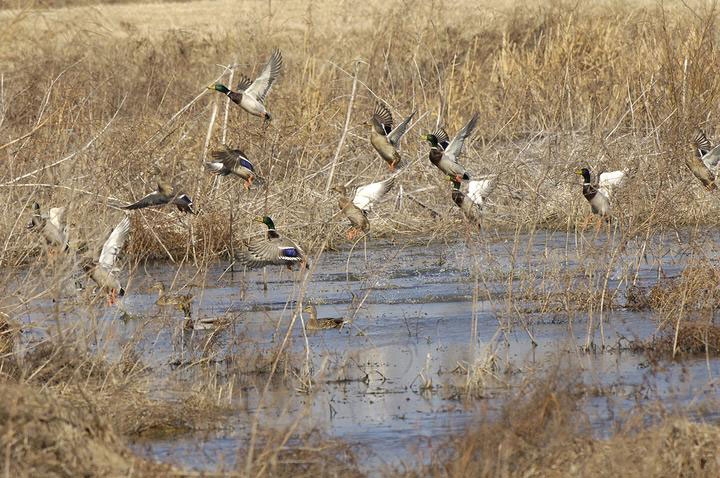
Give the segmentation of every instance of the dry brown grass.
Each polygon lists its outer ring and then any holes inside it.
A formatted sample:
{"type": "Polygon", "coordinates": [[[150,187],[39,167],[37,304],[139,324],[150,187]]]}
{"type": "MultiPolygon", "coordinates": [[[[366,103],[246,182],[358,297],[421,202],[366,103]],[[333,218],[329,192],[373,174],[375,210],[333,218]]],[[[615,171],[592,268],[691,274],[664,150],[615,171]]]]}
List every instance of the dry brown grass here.
{"type": "Polygon", "coordinates": [[[720,426],[694,423],[684,418],[665,417],[649,427],[646,414],[640,413],[619,423],[616,433],[608,439],[592,438],[586,418],[581,411],[584,389],[577,386],[575,381],[559,374],[533,382],[530,390],[522,390],[515,399],[505,405],[499,419],[487,419],[469,427],[465,432],[436,447],[430,465],[400,474],[404,478],[425,476],[446,477],[493,477],[644,476],[663,477],[686,476],[711,477],[720,473],[720,461],[715,453],[720,443],[720,426]]]}
{"type": "MultiPolygon", "coordinates": [[[[501,173],[499,188],[487,209],[484,230],[505,229],[516,233],[502,328],[507,334],[516,324],[516,299],[534,301],[541,313],[554,312],[573,317],[584,310],[602,313],[615,303],[606,286],[617,256],[631,239],[683,227],[718,225],[719,204],[694,181],[681,162],[693,126],[702,125],[714,140],[720,131],[711,125],[720,100],[718,13],[715,5],[536,2],[487,6],[469,1],[432,3],[415,7],[389,2],[283,2],[220,2],[104,5],[74,9],[0,11],[0,202],[0,265],[6,273],[2,306],[20,310],[37,295],[60,297],[57,284],[72,271],[72,258],[55,255],[24,227],[33,199],[47,207],[67,205],[73,244],[87,242],[92,251],[122,215],[107,204],[137,199],[152,189],[156,167],[191,194],[201,214],[188,218],[169,208],[133,212],[128,253],[132,269],[150,258],[166,258],[178,264],[194,263],[199,269],[265,228],[250,221],[255,214],[271,214],[281,231],[313,252],[342,241],[344,225],[336,226],[336,199],[325,193],[333,157],[338,150],[334,182],[361,184],[386,177],[389,171],[369,146],[364,122],[377,98],[389,103],[396,118],[417,109],[419,121],[403,143],[402,201],[388,200],[371,219],[373,236],[454,239],[465,229],[450,199],[450,186],[427,161],[427,147],[416,138],[439,122],[454,133],[474,111],[483,119],[462,161],[473,174],[501,173]],[[230,104],[225,130],[225,99],[203,89],[233,63],[239,72],[256,72],[275,45],[284,51],[285,72],[268,99],[275,119],[268,128],[230,104]],[[592,233],[578,226],[589,209],[574,171],[587,163],[596,170],[628,168],[632,173],[624,190],[618,191],[613,228],[624,237],[611,248],[590,247],[592,233]],[[581,270],[565,272],[563,257],[548,255],[543,267],[530,269],[513,291],[513,281],[524,269],[520,235],[547,228],[572,232],[581,270]],[[224,141],[245,150],[267,181],[267,187],[246,192],[235,181],[215,181],[202,170],[207,148],[218,147],[224,141]],[[338,149],[356,64],[359,84],[346,142],[338,149]]],[[[111,362],[86,351],[88,339],[70,336],[63,345],[42,345],[24,356],[3,360],[2,371],[12,387],[51,398],[48,405],[28,401],[20,422],[9,413],[0,423],[11,453],[33,466],[63,462],[84,439],[102,436],[99,447],[119,474],[134,460],[116,440],[184,432],[217,419],[227,409],[201,392],[180,401],[160,401],[143,390],[143,366],[136,361],[111,362]],[[13,442],[19,429],[38,426],[35,415],[69,417],[70,438],[55,448],[51,440],[13,442]],[[103,423],[83,435],[74,425],[98,414],[103,423]]],[[[538,385],[528,399],[511,402],[500,420],[481,423],[415,473],[443,476],[547,475],[634,470],[645,473],[688,470],[711,477],[718,464],[707,456],[708,443],[718,445],[716,428],[679,421],[604,442],[589,438],[577,404],[581,391],[538,385]],[[644,458],[627,464],[630,449],[644,458]]],[[[352,476],[359,473],[349,449],[302,435],[310,446],[288,447],[297,428],[258,436],[242,466],[247,475],[352,476]]],[[[715,307],[717,271],[704,265],[650,294],[650,303],[670,317],[680,303],[690,311],[715,307]]],[[[300,374],[283,343],[277,355],[252,350],[227,361],[228,374],[300,374]]],[[[716,343],[716,331],[682,320],[672,346],[695,350],[716,343]]],[[[0,352],[11,353],[17,326],[1,326],[0,352]]],[[[103,465],[89,460],[66,475],[104,473],[103,465]]],[[[43,429],[26,428],[27,433],[43,438],[43,429]]],[[[481,391],[483,376],[468,382],[481,391]]],[[[32,471],[54,473],[55,469],[27,468],[32,471]]]]}
{"type": "Polygon", "coordinates": [[[400,5],[295,4],[269,11],[263,1],[235,7],[238,15],[252,22],[240,29],[233,15],[219,15],[227,5],[221,2],[194,2],[175,5],[125,5],[19,14],[5,11],[0,20],[0,35],[14,40],[0,50],[4,64],[1,136],[7,159],[0,170],[0,195],[7,206],[0,215],[5,257],[24,257],[31,241],[17,218],[18,207],[36,198],[49,205],[73,204],[69,215],[75,237],[85,238],[117,221],[118,213],[104,206],[113,199],[134,200],[152,188],[152,168],[158,166],[193,195],[202,215],[185,219],[169,209],[136,213],[131,254],[183,258],[230,249],[229,209],[236,206],[234,242],[262,231],[249,221],[256,213],[271,213],[284,234],[305,238],[308,247],[327,234],[339,240],[343,229],[332,228],[336,199],[325,195],[326,178],[342,130],[355,59],[362,59],[359,88],[348,137],[339,155],[335,181],[363,183],[389,174],[370,146],[363,126],[377,96],[390,104],[398,117],[414,109],[427,114],[409,134],[402,154],[409,165],[400,177],[405,193],[450,219],[438,219],[408,196],[397,211],[388,205],[378,207],[379,217],[372,219],[373,235],[446,236],[456,231],[461,220],[449,198],[449,187],[427,161],[427,147],[415,138],[439,120],[454,132],[474,110],[483,118],[464,161],[473,173],[502,172],[494,207],[488,209],[488,225],[567,228],[588,211],[573,171],[586,162],[597,169],[629,167],[635,176],[619,199],[616,215],[637,230],[664,224],[716,223],[717,208],[680,163],[692,126],[703,125],[714,138],[715,130],[706,124],[720,96],[714,10],[699,7],[693,12],[679,4],[594,5],[539,2],[526,8],[444,4],[407,10],[400,5]],[[202,168],[206,133],[211,125],[210,148],[221,144],[225,99],[207,92],[173,120],[169,121],[224,70],[216,65],[237,62],[239,72],[255,71],[274,45],[284,50],[286,69],[268,101],[276,116],[269,130],[231,105],[226,143],[243,147],[269,181],[267,189],[243,193],[237,183],[224,180],[218,189],[202,168]],[[81,149],[109,123],[107,128],[88,149],[81,149]],[[51,167],[51,163],[79,151],[73,158],[51,167]],[[208,123],[217,105],[217,121],[208,123]],[[347,28],[334,28],[341,17],[347,28]],[[447,6],[448,16],[435,15],[447,6]]]}
{"type": "Polygon", "coordinates": [[[66,477],[75,476],[126,476],[132,473],[136,476],[154,476],[170,472],[171,466],[156,464],[139,458],[131,454],[122,440],[98,410],[82,407],[59,397],[51,391],[41,392],[35,387],[3,381],[3,399],[0,405],[0,441],[7,456],[3,469],[5,473],[23,477],[28,476],[66,477]]]}
{"type": "Polygon", "coordinates": [[[673,314],[677,315],[687,311],[704,311],[712,313],[720,307],[720,269],[708,263],[689,264],[677,278],[660,280],[650,289],[648,301],[651,307],[666,315],[673,314]]]}
{"type": "MultiPolygon", "coordinates": [[[[155,391],[167,386],[159,383],[131,353],[126,353],[117,361],[111,362],[85,352],[69,337],[65,337],[66,345],[48,341],[37,346],[22,357],[13,374],[4,376],[1,383],[4,393],[0,411],[0,442],[9,460],[3,468],[4,472],[27,476],[183,476],[189,472],[142,458],[130,451],[127,442],[151,439],[167,440],[192,431],[225,428],[228,414],[237,413],[237,407],[218,397],[219,386],[201,382],[202,375],[195,375],[190,386],[176,386],[177,391],[166,398],[158,398],[155,391]]],[[[356,450],[305,425],[299,418],[276,429],[264,426],[255,432],[252,458],[239,462],[237,471],[222,476],[293,476],[308,477],[365,476],[358,466],[356,450]]],[[[238,442],[238,457],[247,455],[247,440],[238,442]]]]}

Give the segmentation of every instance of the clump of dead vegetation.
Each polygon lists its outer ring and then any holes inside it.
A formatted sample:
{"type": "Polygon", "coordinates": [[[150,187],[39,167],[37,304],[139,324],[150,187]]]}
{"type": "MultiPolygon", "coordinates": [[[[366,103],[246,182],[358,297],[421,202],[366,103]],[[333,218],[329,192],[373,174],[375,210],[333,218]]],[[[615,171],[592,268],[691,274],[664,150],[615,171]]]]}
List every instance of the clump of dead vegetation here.
{"type": "Polygon", "coordinates": [[[582,399],[585,393],[575,380],[560,373],[535,382],[504,405],[498,419],[487,417],[468,427],[465,432],[436,447],[427,466],[397,474],[405,478],[425,476],[449,477],[496,477],[637,476],[655,476],[659,477],[688,476],[712,477],[720,473],[720,463],[716,451],[720,443],[720,427],[692,422],[684,418],[667,417],[647,427],[647,416],[641,412],[626,420],[609,439],[593,438],[588,420],[581,411],[582,399]]]}
{"type": "Polygon", "coordinates": [[[675,278],[660,278],[654,285],[647,287],[630,287],[626,294],[626,307],[632,310],[650,309],[658,313],[658,329],[652,337],[646,340],[636,340],[631,343],[631,349],[644,352],[655,358],[701,355],[717,356],[720,352],[720,326],[715,324],[715,314],[720,306],[720,269],[705,261],[693,261],[675,278]]]}
{"type": "Polygon", "coordinates": [[[650,307],[665,315],[678,314],[687,311],[712,313],[720,307],[720,269],[708,263],[698,264],[690,263],[682,272],[679,277],[668,279],[661,279],[650,289],[647,301],[650,307]]]}
{"type": "Polygon", "coordinates": [[[330,437],[312,427],[299,431],[295,425],[276,429],[264,427],[258,430],[254,449],[240,448],[237,453],[242,459],[238,467],[247,476],[298,477],[338,477],[359,478],[368,476],[360,461],[365,454],[361,447],[351,445],[330,437]]]}
{"type": "Polygon", "coordinates": [[[696,356],[708,356],[717,357],[720,353],[720,326],[706,320],[696,320],[679,318],[675,321],[663,323],[656,334],[645,340],[634,340],[630,342],[629,349],[635,352],[644,353],[653,361],[670,358],[682,358],[696,356]]]}
{"type": "Polygon", "coordinates": [[[41,390],[36,386],[3,380],[3,399],[0,404],[0,443],[6,455],[4,470],[5,474],[23,477],[28,476],[66,477],[75,476],[156,476],[169,473],[172,467],[151,462],[138,457],[131,453],[124,441],[115,431],[106,417],[106,410],[97,409],[90,397],[85,397],[84,406],[60,396],[52,389],[41,390]]]}

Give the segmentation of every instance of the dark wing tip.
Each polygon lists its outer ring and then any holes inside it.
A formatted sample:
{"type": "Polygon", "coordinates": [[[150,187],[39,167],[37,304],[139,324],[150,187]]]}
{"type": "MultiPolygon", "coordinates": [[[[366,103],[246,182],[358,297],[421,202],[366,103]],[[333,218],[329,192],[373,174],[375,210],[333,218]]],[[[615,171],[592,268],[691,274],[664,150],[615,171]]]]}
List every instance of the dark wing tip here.
{"type": "Polygon", "coordinates": [[[282,54],[280,49],[276,47],[273,49],[270,60],[272,64],[271,69],[271,75],[273,78],[278,76],[282,71],[284,62],[282,54]]]}
{"type": "Polygon", "coordinates": [[[693,141],[697,148],[708,152],[711,148],[711,143],[707,138],[704,132],[700,129],[698,129],[694,137],[693,141]]]}
{"type": "Polygon", "coordinates": [[[379,102],[376,102],[373,114],[373,116],[383,127],[386,132],[386,134],[392,131],[393,120],[392,115],[387,107],[383,104],[379,102]]]}
{"type": "Polygon", "coordinates": [[[239,75],[239,79],[237,85],[237,90],[241,92],[243,92],[249,88],[252,83],[252,80],[244,74],[240,73],[239,75]]]}
{"type": "Polygon", "coordinates": [[[447,133],[444,129],[439,127],[432,132],[431,135],[434,135],[437,139],[440,146],[445,150],[449,144],[449,137],[447,133]]]}

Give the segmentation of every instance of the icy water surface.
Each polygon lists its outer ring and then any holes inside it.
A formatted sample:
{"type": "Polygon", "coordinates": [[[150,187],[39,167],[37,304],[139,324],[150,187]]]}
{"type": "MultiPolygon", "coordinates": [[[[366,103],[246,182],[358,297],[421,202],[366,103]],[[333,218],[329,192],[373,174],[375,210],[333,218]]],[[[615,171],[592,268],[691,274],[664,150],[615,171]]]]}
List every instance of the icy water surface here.
{"type": "MultiPolygon", "coordinates": [[[[507,300],[511,285],[520,295],[524,277],[532,276],[538,291],[547,289],[552,270],[567,272],[573,292],[582,295],[590,259],[607,254],[597,280],[603,280],[610,260],[603,239],[588,240],[560,233],[526,237],[499,237],[480,248],[468,249],[464,243],[403,247],[387,244],[323,254],[305,292],[305,300],[317,303],[319,317],[346,317],[354,312],[351,302],[364,300],[352,323],[341,330],[326,330],[308,334],[315,384],[311,394],[285,388],[281,381],[270,387],[268,398],[259,406],[262,377],[239,384],[234,395],[251,412],[259,410],[265,424],[287,421],[297,412],[310,405],[310,421],[335,437],[368,450],[368,468],[417,460],[419,450],[442,442],[442,437],[460,430],[478,413],[478,406],[496,411],[508,391],[501,385],[530,372],[572,362],[579,366],[587,383],[613,392],[588,401],[588,413],[599,434],[607,433],[608,416],[642,402],[660,398],[682,405],[717,394],[711,382],[720,372],[719,361],[691,360],[668,364],[660,371],[648,366],[646,357],[622,351],[623,339],[648,338],[657,328],[648,312],[632,312],[622,307],[627,279],[636,275],[640,285],[651,285],[659,275],[677,276],[687,263],[687,248],[680,236],[651,240],[644,248],[631,242],[621,252],[607,275],[609,290],[619,289],[615,308],[606,314],[602,332],[610,351],[583,353],[587,330],[586,306],[576,313],[534,311],[533,302],[521,296],[511,303],[507,300]],[[455,398],[465,376],[458,372],[477,356],[482,358],[491,342],[503,368],[515,372],[484,390],[485,398],[467,405],[455,398]],[[472,267],[480,267],[482,280],[475,281],[472,267]],[[499,326],[510,321],[511,326],[500,332],[499,326]],[[431,379],[432,389],[423,388],[431,379]]],[[[230,367],[222,358],[244,347],[260,350],[272,348],[283,339],[299,289],[298,274],[275,268],[267,271],[267,291],[260,271],[230,274],[225,263],[217,263],[203,277],[192,277],[193,270],[180,270],[177,283],[205,284],[194,289],[193,317],[230,317],[235,335],[246,340],[221,342],[214,366],[221,375],[230,367]]],[[[135,272],[121,307],[141,319],[120,321],[117,309],[108,309],[99,323],[107,350],[135,338],[144,363],[159,375],[194,358],[190,342],[181,331],[182,313],[171,307],[160,309],[148,288],[155,280],[170,285],[178,271],[163,264],[135,272]],[[157,317],[164,317],[163,327],[152,326],[157,317]]],[[[228,418],[222,429],[188,434],[169,440],[149,440],[133,445],[142,453],[164,461],[201,469],[233,468],[239,446],[248,437],[248,413],[228,418]]],[[[302,359],[306,347],[299,322],[291,333],[293,353],[302,359]]],[[[30,322],[43,314],[40,307],[26,318],[30,322]]],[[[598,329],[594,335],[595,346],[603,342],[598,329]]],[[[198,337],[210,332],[194,332],[198,337]]]]}

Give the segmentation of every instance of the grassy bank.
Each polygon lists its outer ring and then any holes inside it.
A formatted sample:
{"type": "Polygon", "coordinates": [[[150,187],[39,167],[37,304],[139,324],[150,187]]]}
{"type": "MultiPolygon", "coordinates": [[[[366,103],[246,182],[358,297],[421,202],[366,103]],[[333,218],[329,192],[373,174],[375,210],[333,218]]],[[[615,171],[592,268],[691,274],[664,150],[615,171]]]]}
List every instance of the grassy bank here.
{"type": "Polygon", "coordinates": [[[337,216],[336,197],[326,191],[329,172],[336,163],[334,182],[361,184],[386,177],[389,172],[369,145],[366,121],[377,98],[389,103],[397,119],[415,109],[420,113],[403,146],[402,198],[391,197],[372,219],[372,236],[451,236],[463,223],[450,198],[449,185],[427,159],[427,147],[418,137],[440,122],[453,134],[474,111],[482,119],[462,161],[473,174],[500,173],[499,186],[485,215],[487,227],[573,229],[588,211],[575,170],[589,164],[594,170],[628,168],[632,176],[618,196],[614,215],[631,232],[718,222],[715,199],[701,188],[682,164],[694,126],[703,126],[714,139],[713,117],[718,96],[716,11],[710,7],[644,4],[536,3],[528,7],[436,4],[406,10],[402,5],[332,5],[321,2],[277,6],[261,3],[230,7],[222,2],[179,3],[48,10],[3,11],[0,17],[0,60],[4,64],[2,97],[0,193],[5,204],[0,217],[5,259],[23,257],[35,242],[27,237],[17,213],[34,199],[48,205],[71,205],[72,236],[86,238],[116,222],[119,213],[105,206],[114,200],[133,201],[153,189],[156,169],[183,187],[193,197],[201,215],[190,219],[168,209],[136,213],[130,253],[157,257],[217,254],[233,246],[259,230],[249,221],[255,214],[270,214],[283,231],[312,245],[319,237],[341,238],[346,225],[337,216]],[[275,45],[283,50],[286,69],[267,102],[275,118],[268,129],[220,95],[202,91],[206,85],[227,72],[220,65],[235,65],[239,74],[257,72],[275,45]],[[216,181],[203,171],[202,160],[223,142],[243,148],[267,180],[267,187],[247,193],[233,180],[216,181]],[[358,83],[346,139],[339,149],[356,66],[358,83]]]}

